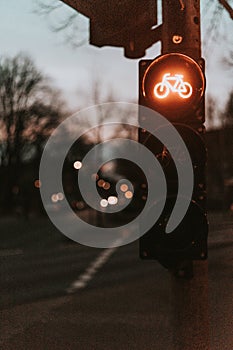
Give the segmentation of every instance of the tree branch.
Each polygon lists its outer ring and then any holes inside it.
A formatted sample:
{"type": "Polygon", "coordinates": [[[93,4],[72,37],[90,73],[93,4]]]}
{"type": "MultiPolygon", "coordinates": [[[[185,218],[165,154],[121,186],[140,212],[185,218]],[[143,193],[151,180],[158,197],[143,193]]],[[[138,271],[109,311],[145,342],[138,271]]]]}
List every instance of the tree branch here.
{"type": "Polygon", "coordinates": [[[233,18],[233,10],[231,6],[230,6],[226,0],[219,0],[219,3],[226,9],[229,14],[231,18],[232,20],[233,18]]]}

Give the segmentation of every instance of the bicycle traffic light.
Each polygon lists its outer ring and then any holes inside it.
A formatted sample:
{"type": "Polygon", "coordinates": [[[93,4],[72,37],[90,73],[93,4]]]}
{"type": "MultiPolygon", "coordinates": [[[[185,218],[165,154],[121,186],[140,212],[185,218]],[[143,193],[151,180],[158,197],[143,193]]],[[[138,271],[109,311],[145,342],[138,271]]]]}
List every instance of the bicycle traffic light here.
{"type": "MultiPolygon", "coordinates": [[[[194,179],[192,197],[186,213],[177,227],[170,233],[166,234],[166,225],[172,213],[177,198],[180,179],[177,172],[176,165],[177,160],[184,164],[188,161],[187,157],[175,143],[169,146],[175,149],[178,155],[175,161],[171,156],[167,146],[141,126],[139,130],[139,142],[149,149],[160,163],[163,170],[167,185],[167,194],[164,209],[159,219],[147,233],[140,238],[140,256],[144,259],[158,259],[165,267],[171,267],[177,262],[184,260],[207,259],[207,239],[208,227],[206,213],[206,189],[205,176],[206,150],[204,140],[205,129],[204,125],[204,93],[205,89],[204,60],[200,59],[198,63],[190,57],[179,53],[169,53],[158,57],[153,60],[140,60],[139,65],[139,105],[149,108],[159,113],[169,121],[176,130],[184,142],[191,159],[194,179]]],[[[153,216],[159,199],[155,198],[154,203],[147,215],[153,216]]],[[[142,120],[146,118],[143,108],[139,109],[139,125],[142,126],[142,120]]],[[[144,192],[141,197],[146,199],[148,188],[143,183],[144,192]]]]}
{"type": "Polygon", "coordinates": [[[172,53],[160,56],[154,60],[142,60],[140,63],[140,69],[143,73],[141,79],[140,88],[142,95],[141,101],[144,105],[153,109],[160,113],[171,121],[175,122],[182,119],[188,114],[190,118],[190,112],[196,108],[204,93],[205,79],[202,71],[199,65],[191,58],[185,55],[176,53],[172,53]]]}

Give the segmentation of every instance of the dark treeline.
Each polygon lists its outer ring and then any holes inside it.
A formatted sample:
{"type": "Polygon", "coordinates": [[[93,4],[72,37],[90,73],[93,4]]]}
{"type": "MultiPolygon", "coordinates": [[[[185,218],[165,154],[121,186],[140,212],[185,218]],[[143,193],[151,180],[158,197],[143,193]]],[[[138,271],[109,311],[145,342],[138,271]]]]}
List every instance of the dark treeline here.
{"type": "Polygon", "coordinates": [[[0,168],[1,174],[0,191],[0,209],[3,214],[11,212],[14,206],[14,199],[16,196],[20,197],[26,208],[28,199],[31,194],[31,176],[34,180],[38,179],[38,166],[44,145],[46,140],[60,119],[64,117],[61,106],[63,105],[58,91],[50,85],[50,81],[43,74],[35,65],[31,58],[23,54],[20,54],[13,58],[3,57],[0,60],[0,168]]]}

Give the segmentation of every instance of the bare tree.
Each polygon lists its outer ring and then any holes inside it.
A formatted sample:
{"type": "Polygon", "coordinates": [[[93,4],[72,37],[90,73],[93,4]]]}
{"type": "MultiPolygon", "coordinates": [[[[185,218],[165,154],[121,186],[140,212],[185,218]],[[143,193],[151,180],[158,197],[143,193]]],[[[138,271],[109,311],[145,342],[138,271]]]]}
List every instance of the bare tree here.
{"type": "Polygon", "coordinates": [[[61,103],[58,98],[58,92],[48,86],[48,81],[36,67],[31,59],[23,54],[20,54],[13,58],[2,58],[0,61],[0,116],[2,145],[1,152],[1,165],[10,165],[14,163],[20,163],[22,159],[25,143],[33,143],[39,135],[44,138],[49,135],[52,129],[56,124],[61,116],[61,103]]]}
{"type": "Polygon", "coordinates": [[[228,58],[228,52],[231,52],[232,41],[232,37],[231,33],[227,28],[229,29],[229,24],[232,18],[233,11],[231,7],[226,0],[207,0],[204,4],[202,17],[203,21],[203,47],[205,55],[207,58],[209,53],[210,49],[217,45],[220,41],[224,41],[226,52],[225,54],[228,58]],[[226,15],[229,14],[231,19],[226,15]]]}
{"type": "MultiPolygon", "coordinates": [[[[88,115],[88,111],[83,121],[83,127],[90,130],[88,137],[92,142],[97,144],[103,141],[107,138],[124,137],[129,137],[132,132],[132,128],[128,125],[131,122],[135,123],[137,119],[137,115],[132,114],[132,109],[130,103],[128,106],[127,104],[123,105],[117,103],[119,100],[116,94],[111,87],[105,82],[101,81],[101,79],[97,77],[93,78],[92,76],[90,83],[90,88],[88,92],[82,91],[78,91],[79,96],[83,96],[82,97],[84,108],[89,105],[94,107],[96,111],[96,118],[95,123],[99,125],[99,127],[97,127],[92,131],[91,128],[93,124],[93,120],[89,120],[88,115]],[[117,122],[120,124],[114,126],[110,124],[112,122],[117,122]],[[105,123],[109,123],[109,125],[104,127],[100,127],[105,123]]],[[[131,135],[134,139],[136,136],[131,135]]],[[[136,101],[132,101],[133,104],[136,101]]]]}
{"type": "Polygon", "coordinates": [[[228,68],[233,68],[233,50],[230,50],[229,54],[224,55],[223,59],[222,61],[225,67],[228,68]]]}
{"type": "Polygon", "coordinates": [[[83,28],[83,24],[80,17],[79,13],[71,9],[65,4],[61,1],[57,0],[37,0],[34,12],[43,17],[48,19],[49,27],[54,33],[62,32],[64,36],[64,42],[68,43],[74,48],[81,46],[88,41],[88,35],[87,31],[83,28]]]}
{"type": "Polygon", "coordinates": [[[216,116],[217,107],[215,99],[211,96],[209,96],[207,97],[206,106],[206,118],[208,125],[209,128],[213,128],[216,121],[216,116]]]}
{"type": "Polygon", "coordinates": [[[225,127],[233,127],[233,92],[232,90],[230,94],[224,110],[222,115],[223,119],[223,123],[225,127]]]}
{"type": "Polygon", "coordinates": [[[40,157],[44,142],[61,117],[61,102],[58,103],[58,92],[56,92],[49,86],[48,81],[36,67],[31,59],[25,55],[20,54],[12,58],[7,57],[0,59],[0,124],[1,128],[0,143],[0,153],[1,169],[4,169],[5,178],[4,189],[4,200],[11,205],[11,195],[12,187],[16,183],[20,173],[20,169],[24,159],[33,156],[40,157]]]}

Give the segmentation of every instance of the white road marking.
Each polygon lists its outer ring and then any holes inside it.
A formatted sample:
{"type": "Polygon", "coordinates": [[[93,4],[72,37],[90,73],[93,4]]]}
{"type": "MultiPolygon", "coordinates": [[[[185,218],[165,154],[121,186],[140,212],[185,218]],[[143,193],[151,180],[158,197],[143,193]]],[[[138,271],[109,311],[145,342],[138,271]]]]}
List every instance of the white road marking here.
{"type": "Polygon", "coordinates": [[[94,276],[97,272],[108,260],[111,256],[119,247],[120,246],[116,246],[116,247],[106,249],[100,253],[100,254],[87,268],[84,272],[84,273],[79,276],[77,280],[74,281],[71,285],[66,291],[70,294],[74,293],[77,291],[86,287],[88,283],[94,276]]]}
{"type": "Polygon", "coordinates": [[[21,255],[23,254],[23,250],[19,249],[4,249],[0,250],[0,257],[12,256],[21,255]]]}

